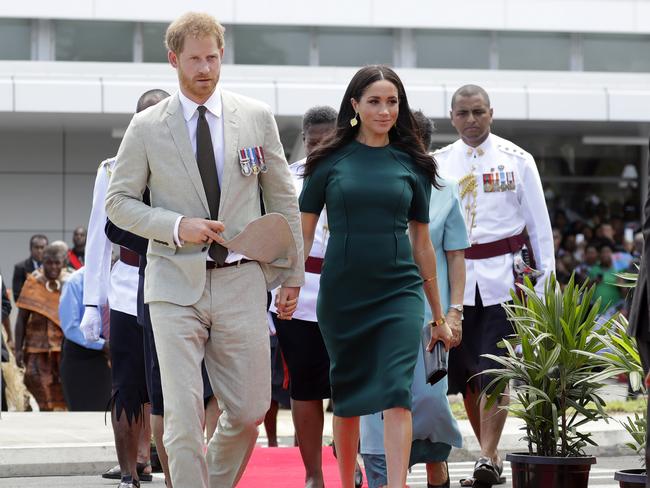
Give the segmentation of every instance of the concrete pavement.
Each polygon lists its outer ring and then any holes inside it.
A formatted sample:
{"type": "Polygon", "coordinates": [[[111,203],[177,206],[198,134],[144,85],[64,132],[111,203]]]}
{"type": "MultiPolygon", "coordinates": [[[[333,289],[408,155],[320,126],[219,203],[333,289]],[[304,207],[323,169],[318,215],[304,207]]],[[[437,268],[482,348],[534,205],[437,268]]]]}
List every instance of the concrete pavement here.
{"type": "MultiPolygon", "coordinates": [[[[92,475],[100,472],[115,464],[116,458],[110,419],[99,412],[54,412],[50,413],[32,412],[27,413],[3,412],[0,421],[0,478],[28,476],[92,475]]],[[[611,421],[595,423],[589,427],[594,433],[594,439],[600,446],[589,451],[599,456],[628,455],[632,452],[623,445],[628,441],[627,435],[618,423],[611,421]]],[[[476,460],[478,452],[478,446],[468,421],[459,421],[465,448],[453,450],[450,460],[455,462],[476,460]]],[[[527,448],[520,439],[523,434],[520,428],[523,424],[516,419],[508,418],[500,446],[503,452],[523,451],[527,448]]],[[[280,445],[293,445],[293,432],[290,410],[279,410],[277,432],[280,445]]],[[[331,413],[326,415],[324,436],[327,444],[332,439],[331,413]]],[[[259,444],[266,445],[265,431],[261,428],[259,444]]]]}

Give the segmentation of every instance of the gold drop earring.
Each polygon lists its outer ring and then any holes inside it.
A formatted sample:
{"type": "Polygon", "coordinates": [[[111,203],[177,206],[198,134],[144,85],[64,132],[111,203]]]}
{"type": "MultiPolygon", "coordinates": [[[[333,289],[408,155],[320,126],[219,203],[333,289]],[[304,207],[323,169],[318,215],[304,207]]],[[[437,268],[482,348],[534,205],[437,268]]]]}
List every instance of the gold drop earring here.
{"type": "Polygon", "coordinates": [[[350,123],[351,127],[355,127],[357,126],[359,121],[358,120],[358,112],[355,112],[354,118],[350,119],[350,123]]]}

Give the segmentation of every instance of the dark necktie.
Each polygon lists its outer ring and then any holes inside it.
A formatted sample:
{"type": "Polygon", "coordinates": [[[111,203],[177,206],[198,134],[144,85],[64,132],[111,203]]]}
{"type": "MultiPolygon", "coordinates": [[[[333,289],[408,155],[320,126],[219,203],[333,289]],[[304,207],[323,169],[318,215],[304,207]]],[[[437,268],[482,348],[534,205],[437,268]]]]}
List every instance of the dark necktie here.
{"type": "MultiPolygon", "coordinates": [[[[212,220],[218,220],[219,208],[219,203],[221,194],[211,136],[209,126],[205,114],[207,109],[204,105],[197,108],[199,114],[197,125],[196,139],[197,145],[197,154],[196,159],[207,199],[212,220]]],[[[210,247],[209,252],[210,257],[219,265],[223,265],[228,253],[227,249],[220,245],[213,242],[210,247]]]]}

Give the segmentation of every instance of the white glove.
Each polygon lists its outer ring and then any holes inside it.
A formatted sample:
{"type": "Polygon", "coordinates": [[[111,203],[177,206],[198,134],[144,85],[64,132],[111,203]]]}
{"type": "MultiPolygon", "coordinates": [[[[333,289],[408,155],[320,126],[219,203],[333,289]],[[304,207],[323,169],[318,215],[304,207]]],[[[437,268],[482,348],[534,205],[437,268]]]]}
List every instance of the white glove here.
{"type": "Polygon", "coordinates": [[[81,319],[80,329],[84,336],[85,340],[95,342],[100,339],[101,325],[101,320],[98,307],[86,306],[82,320],[81,319]]]}

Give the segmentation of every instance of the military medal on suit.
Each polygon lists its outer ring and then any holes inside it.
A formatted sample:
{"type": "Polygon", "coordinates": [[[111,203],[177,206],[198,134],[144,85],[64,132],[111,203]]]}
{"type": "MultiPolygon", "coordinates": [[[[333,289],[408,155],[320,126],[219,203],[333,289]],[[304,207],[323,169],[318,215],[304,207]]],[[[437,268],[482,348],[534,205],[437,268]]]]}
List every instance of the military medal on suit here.
{"type": "Polygon", "coordinates": [[[263,147],[261,146],[254,146],[256,147],[240,148],[238,152],[241,171],[244,176],[249,176],[252,174],[257,175],[260,173],[266,173],[268,170],[265,159],[263,147]]]}

